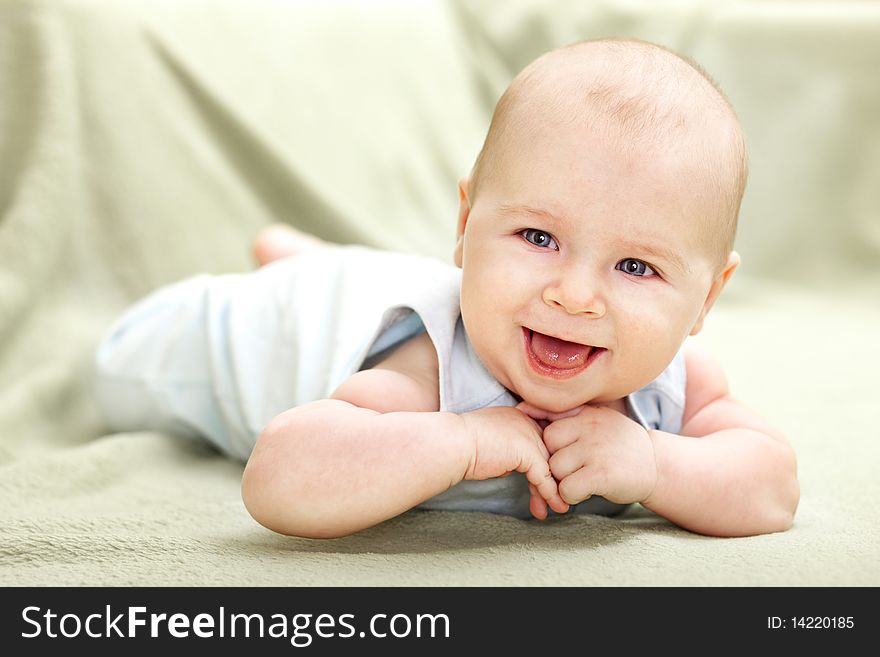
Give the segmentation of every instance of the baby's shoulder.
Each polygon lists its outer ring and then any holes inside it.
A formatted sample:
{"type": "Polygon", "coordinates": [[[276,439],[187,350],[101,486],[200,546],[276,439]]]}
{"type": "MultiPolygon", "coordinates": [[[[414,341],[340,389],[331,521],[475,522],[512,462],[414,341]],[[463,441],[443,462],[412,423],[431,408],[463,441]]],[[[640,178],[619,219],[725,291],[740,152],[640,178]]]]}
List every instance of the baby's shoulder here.
{"type": "Polygon", "coordinates": [[[375,365],[372,369],[381,369],[392,370],[408,376],[421,383],[439,399],[439,364],[437,352],[432,340],[427,332],[424,331],[403,343],[384,359],[375,365]]]}
{"type": "Polygon", "coordinates": [[[332,398],[343,399],[361,407],[371,408],[380,412],[407,411],[434,412],[440,409],[439,388],[439,365],[436,351],[432,341],[425,331],[403,343],[387,356],[369,369],[360,371],[351,376],[332,394],[332,398]]]}
{"type": "Polygon", "coordinates": [[[684,421],[686,422],[702,409],[710,403],[729,394],[729,388],[726,375],[719,361],[712,355],[710,351],[697,340],[688,340],[683,350],[684,356],[684,367],[686,374],[686,384],[684,421]]]}

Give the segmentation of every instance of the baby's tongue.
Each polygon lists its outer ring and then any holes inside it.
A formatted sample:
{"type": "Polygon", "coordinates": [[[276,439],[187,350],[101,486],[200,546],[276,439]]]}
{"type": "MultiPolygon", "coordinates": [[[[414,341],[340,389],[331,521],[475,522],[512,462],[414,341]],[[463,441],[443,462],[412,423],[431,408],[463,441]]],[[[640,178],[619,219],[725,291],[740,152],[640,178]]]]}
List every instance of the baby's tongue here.
{"type": "Polygon", "coordinates": [[[545,335],[537,332],[532,332],[531,343],[532,350],[540,362],[548,366],[563,369],[573,369],[584,364],[591,351],[591,347],[545,335]]]}

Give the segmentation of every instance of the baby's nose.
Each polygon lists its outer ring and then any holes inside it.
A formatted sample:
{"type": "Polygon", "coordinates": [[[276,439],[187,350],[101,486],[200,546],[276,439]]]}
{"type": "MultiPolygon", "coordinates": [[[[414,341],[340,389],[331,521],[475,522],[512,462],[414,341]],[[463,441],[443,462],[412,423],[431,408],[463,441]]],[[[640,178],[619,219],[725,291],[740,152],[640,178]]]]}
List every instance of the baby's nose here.
{"type": "Polygon", "coordinates": [[[606,306],[603,296],[596,285],[592,285],[582,279],[574,281],[564,279],[544,288],[542,298],[547,305],[562,310],[571,315],[583,315],[595,318],[603,317],[606,311],[606,306]]]}

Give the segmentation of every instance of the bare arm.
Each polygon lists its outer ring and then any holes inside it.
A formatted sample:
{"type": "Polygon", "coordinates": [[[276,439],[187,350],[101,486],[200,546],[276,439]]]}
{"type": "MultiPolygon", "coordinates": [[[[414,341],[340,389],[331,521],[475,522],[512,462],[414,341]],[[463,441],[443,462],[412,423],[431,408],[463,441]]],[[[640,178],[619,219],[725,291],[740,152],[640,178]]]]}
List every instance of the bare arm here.
{"type": "Polygon", "coordinates": [[[653,491],[642,504],[690,531],[719,536],[740,536],[783,531],[791,526],[799,498],[795,453],[784,436],[746,406],[731,398],[725,377],[719,365],[699,346],[689,345],[686,354],[687,376],[687,402],[681,436],[658,431],[650,431],[654,448],[657,476],[653,491]]]}
{"type": "Polygon", "coordinates": [[[394,516],[447,489],[464,478],[469,464],[469,447],[461,418],[453,414],[410,412],[381,413],[339,400],[322,400],[289,410],[273,420],[261,435],[244,473],[243,498],[249,511],[262,524],[280,533],[313,537],[333,537],[355,532],[394,516]]]}
{"type": "Polygon", "coordinates": [[[378,367],[355,374],[334,393],[335,399],[317,401],[286,411],[274,419],[262,432],[245,469],[242,490],[245,505],[257,521],[276,532],[318,538],[338,537],[364,529],[401,513],[467,479],[488,479],[513,471],[523,472],[554,510],[564,512],[568,507],[558,496],[556,484],[551,475],[539,428],[529,417],[514,408],[490,408],[460,415],[437,411],[436,378],[421,375],[419,353],[406,353],[419,347],[416,341],[399,349],[403,368],[397,369],[393,357],[378,367]]]}

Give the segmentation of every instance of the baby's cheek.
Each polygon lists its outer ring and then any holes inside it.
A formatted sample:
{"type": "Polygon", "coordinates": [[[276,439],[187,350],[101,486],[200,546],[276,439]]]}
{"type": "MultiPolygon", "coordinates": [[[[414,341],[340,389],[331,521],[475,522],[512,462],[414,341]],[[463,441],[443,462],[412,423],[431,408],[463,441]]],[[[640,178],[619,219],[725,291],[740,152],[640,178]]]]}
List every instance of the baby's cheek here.
{"type": "Polygon", "coordinates": [[[665,314],[658,316],[653,313],[646,313],[641,316],[632,317],[626,322],[630,328],[625,329],[618,336],[623,356],[616,365],[616,374],[630,381],[635,381],[639,388],[654,380],[669,364],[678,352],[687,336],[687,329],[680,317],[672,318],[665,314]]]}

